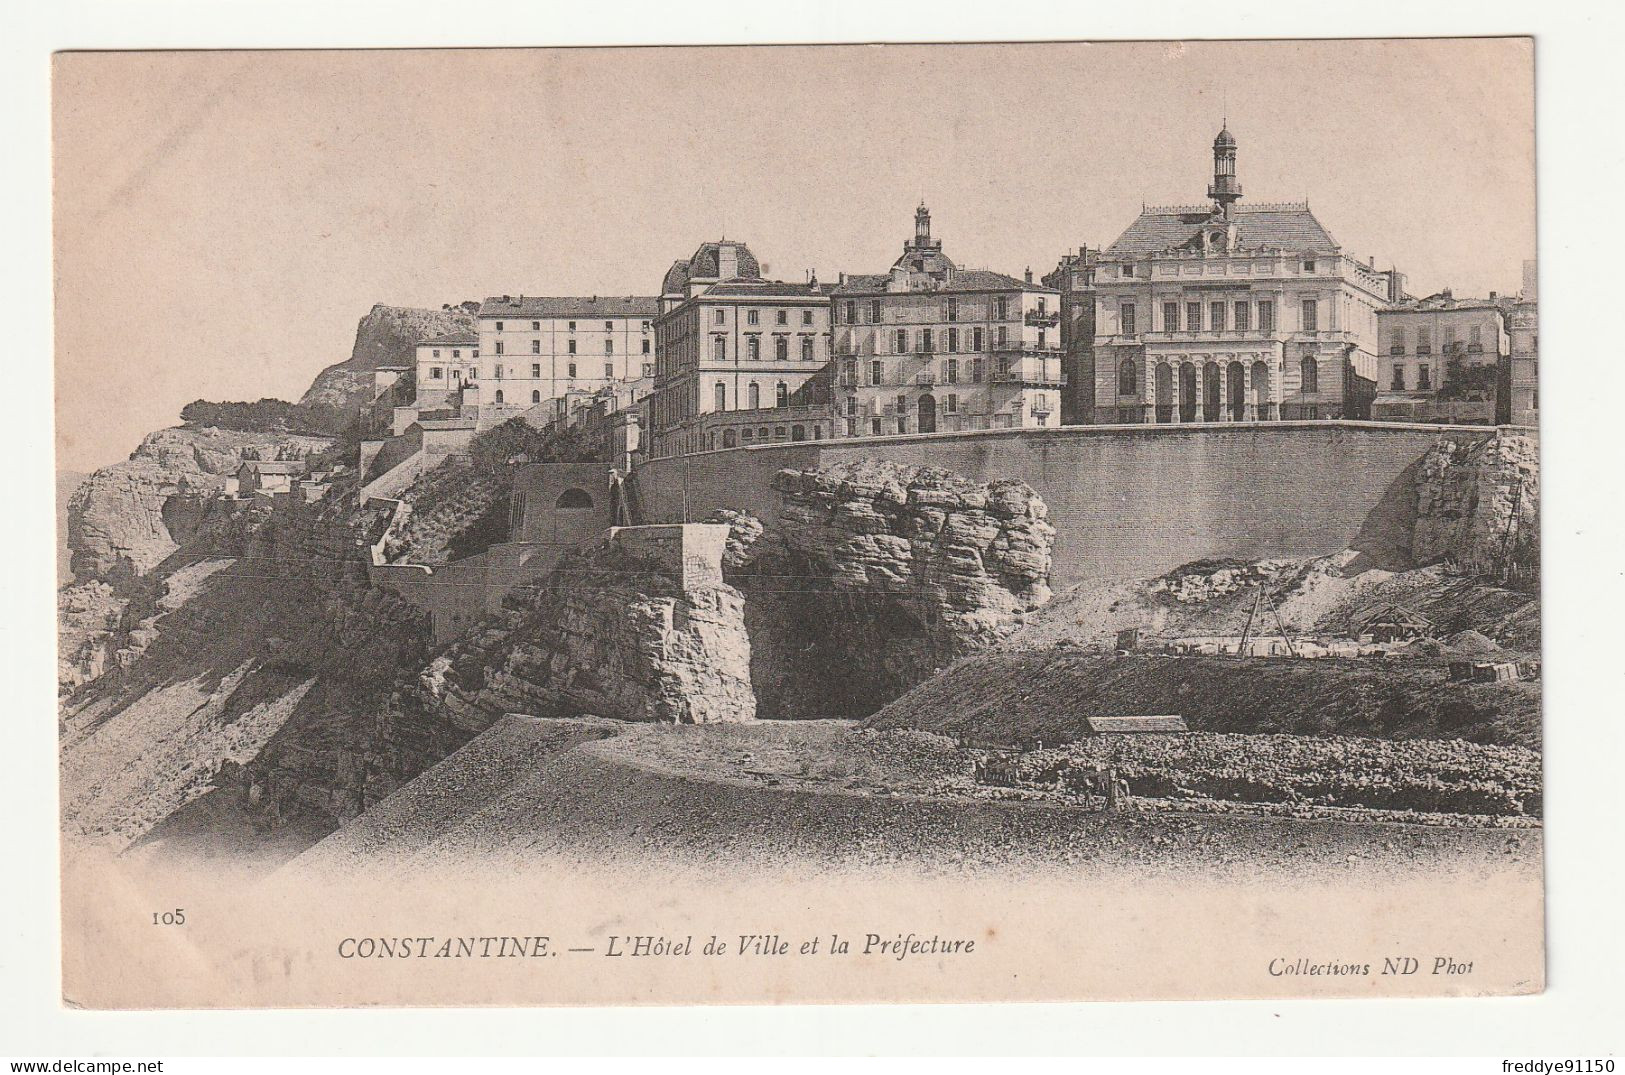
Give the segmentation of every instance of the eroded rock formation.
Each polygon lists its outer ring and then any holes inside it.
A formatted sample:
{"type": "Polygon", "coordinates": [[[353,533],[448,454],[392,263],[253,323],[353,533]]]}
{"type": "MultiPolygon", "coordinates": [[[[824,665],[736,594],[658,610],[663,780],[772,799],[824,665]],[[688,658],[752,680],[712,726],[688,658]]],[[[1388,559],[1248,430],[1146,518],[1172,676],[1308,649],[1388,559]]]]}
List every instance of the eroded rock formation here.
{"type": "Polygon", "coordinates": [[[323,438],[205,428],[177,427],[150,433],[128,460],[92,473],[73,494],[67,509],[68,543],[72,552],[71,566],[76,580],[116,580],[150,572],[196,532],[208,516],[211,501],[225,489],[226,478],[238,468],[243,449],[257,449],[264,458],[274,458],[277,450],[292,449],[306,455],[331,443],[323,438]]]}
{"type": "Polygon", "coordinates": [[[1018,481],[975,482],[941,469],[865,460],[804,471],[782,470],[773,483],[781,501],[778,524],[766,527],[752,517],[723,512],[717,520],[731,525],[725,567],[748,596],[747,617],[753,648],[752,675],[764,717],[863,716],[965,654],[1004,637],[1050,598],[1049,577],[1054,536],[1043,500],[1028,486],[1018,481]]]}
{"type": "Polygon", "coordinates": [[[382,365],[413,365],[415,361],[413,347],[424,340],[459,331],[472,330],[474,323],[472,315],[463,309],[441,310],[396,307],[377,304],[359,322],[350,358],[327,368],[318,374],[299,402],[305,405],[347,413],[373,399],[373,370],[382,365]]]}
{"type": "Polygon", "coordinates": [[[1418,565],[1446,560],[1464,572],[1487,577],[1527,577],[1539,574],[1539,471],[1537,438],[1529,434],[1499,430],[1487,438],[1441,441],[1422,458],[1417,477],[1417,512],[1412,537],[1412,558],[1418,565]]]}

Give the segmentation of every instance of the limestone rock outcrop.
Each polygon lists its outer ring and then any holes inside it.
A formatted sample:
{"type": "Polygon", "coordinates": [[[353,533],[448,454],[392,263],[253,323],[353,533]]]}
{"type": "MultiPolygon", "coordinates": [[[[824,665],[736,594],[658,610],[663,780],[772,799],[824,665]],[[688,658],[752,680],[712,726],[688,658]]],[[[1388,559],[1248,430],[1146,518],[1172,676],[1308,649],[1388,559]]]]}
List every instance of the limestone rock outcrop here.
{"type": "Polygon", "coordinates": [[[350,357],[320,372],[299,402],[306,405],[348,413],[373,399],[373,370],[381,365],[415,365],[414,346],[425,340],[459,331],[471,331],[474,326],[473,316],[463,309],[441,310],[397,307],[377,304],[359,322],[350,357]]]}
{"type": "Polygon", "coordinates": [[[277,450],[292,449],[306,455],[332,443],[319,437],[201,428],[177,427],[150,433],[127,461],[99,469],[81,483],[69,501],[67,512],[68,543],[71,553],[71,568],[77,581],[122,579],[149,572],[189,539],[207,516],[210,501],[224,491],[227,476],[237,469],[243,449],[257,449],[264,458],[274,458],[277,450]]]}
{"type": "Polygon", "coordinates": [[[867,460],[808,470],[782,470],[773,481],[780,498],[778,522],[767,526],[750,516],[721,512],[716,520],[731,526],[724,562],[732,581],[747,593],[747,620],[753,648],[753,679],[764,716],[863,716],[959,657],[1000,640],[1050,599],[1049,577],[1055,532],[1046,520],[1047,506],[1030,487],[1018,481],[975,482],[945,470],[867,460]]]}
{"type": "Polygon", "coordinates": [[[1521,578],[1539,577],[1539,481],[1538,438],[1527,433],[1498,430],[1490,437],[1442,441],[1423,457],[1417,475],[1417,511],[1412,537],[1412,559],[1419,564],[1447,561],[1463,572],[1486,577],[1521,578]]]}

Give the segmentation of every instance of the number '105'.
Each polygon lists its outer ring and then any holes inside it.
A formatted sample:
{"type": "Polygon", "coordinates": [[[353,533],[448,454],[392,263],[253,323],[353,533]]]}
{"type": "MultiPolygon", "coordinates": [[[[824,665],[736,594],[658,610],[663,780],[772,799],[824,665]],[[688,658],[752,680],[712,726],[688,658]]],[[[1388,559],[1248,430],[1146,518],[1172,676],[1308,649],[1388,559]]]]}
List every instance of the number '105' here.
{"type": "Polygon", "coordinates": [[[185,913],[183,909],[177,909],[172,911],[156,912],[152,913],[153,925],[183,925],[185,921],[185,913]]]}

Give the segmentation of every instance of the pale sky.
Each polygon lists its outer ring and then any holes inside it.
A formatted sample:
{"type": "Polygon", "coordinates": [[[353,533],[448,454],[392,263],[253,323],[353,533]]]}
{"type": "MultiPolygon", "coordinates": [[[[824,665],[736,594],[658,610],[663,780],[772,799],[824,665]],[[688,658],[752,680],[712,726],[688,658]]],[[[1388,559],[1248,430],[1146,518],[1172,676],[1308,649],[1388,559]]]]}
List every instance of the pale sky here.
{"type": "Polygon", "coordinates": [[[946,250],[960,265],[1042,275],[1068,248],[1109,244],[1145,204],[1203,203],[1214,137],[1225,114],[1239,143],[1238,172],[1249,202],[1305,199],[1348,253],[1405,271],[1412,293],[1516,291],[1535,246],[1532,44],[1522,38],[1446,41],[463,51],[61,54],[55,68],[58,467],[82,471],[122,458],[191,399],[298,398],[320,368],[347,357],[357,321],[375,303],[429,307],[492,294],[654,294],[668,264],[722,234],[746,241],[775,277],[885,271],[911,232],[913,209],[924,196],[946,250]]]}

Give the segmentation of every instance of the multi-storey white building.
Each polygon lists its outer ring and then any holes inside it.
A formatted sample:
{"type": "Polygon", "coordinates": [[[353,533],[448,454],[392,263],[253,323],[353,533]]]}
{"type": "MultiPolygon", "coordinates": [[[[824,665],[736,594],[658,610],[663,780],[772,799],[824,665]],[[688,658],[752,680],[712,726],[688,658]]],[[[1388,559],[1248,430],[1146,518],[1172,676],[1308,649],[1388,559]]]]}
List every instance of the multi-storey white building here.
{"type": "Polygon", "coordinates": [[[478,353],[478,338],[474,332],[456,332],[424,341],[415,347],[415,405],[423,411],[447,405],[457,398],[460,390],[471,377],[469,372],[477,366],[478,353]]]}
{"type": "Polygon", "coordinates": [[[1243,191],[1236,174],[1236,141],[1226,129],[1215,139],[1211,206],[1150,207],[1100,256],[1096,270],[1095,421],[1136,423],[1367,417],[1375,389],[1378,311],[1403,297],[1403,277],[1348,256],[1303,203],[1238,206],[1243,191]]]}
{"type": "Polygon", "coordinates": [[[1523,289],[1512,307],[1509,319],[1510,347],[1510,404],[1508,418],[1513,425],[1538,426],[1539,395],[1538,368],[1538,310],[1537,265],[1533,259],[1523,263],[1523,289]]]}
{"type": "Polygon", "coordinates": [[[655,389],[650,408],[652,455],[679,455],[759,442],[759,430],[778,440],[809,436],[824,429],[811,411],[787,420],[789,410],[821,402],[807,399],[809,383],[829,362],[829,289],[814,280],[800,284],[763,279],[756,258],[744,243],[724,241],[703,244],[688,261],[676,261],[663,279],[660,314],[655,322],[655,389]],[[705,416],[738,411],[759,412],[720,423],[705,416]]]}
{"type": "Polygon", "coordinates": [[[1060,291],[991,271],[960,268],[942,252],[941,240],[930,237],[930,212],[922,205],[916,213],[916,231],[887,275],[845,275],[833,293],[837,374],[835,436],[854,436],[1058,425],[1062,379],[1060,291]]]}
{"type": "Polygon", "coordinates": [[[467,380],[473,391],[464,391],[464,406],[479,406],[483,425],[491,415],[516,414],[574,391],[592,391],[651,376],[653,367],[653,321],[658,311],[658,299],[644,296],[541,297],[504,295],[485,299],[478,311],[476,357],[467,366],[467,380]]]}
{"type": "Polygon", "coordinates": [[[1494,424],[1503,419],[1507,408],[1503,384],[1509,346],[1505,309],[1493,295],[1490,299],[1457,298],[1449,291],[1399,304],[1382,311],[1379,317],[1382,351],[1377,395],[1373,403],[1372,418],[1385,421],[1447,422],[1453,424],[1494,424]]]}

